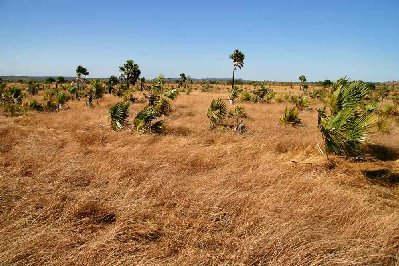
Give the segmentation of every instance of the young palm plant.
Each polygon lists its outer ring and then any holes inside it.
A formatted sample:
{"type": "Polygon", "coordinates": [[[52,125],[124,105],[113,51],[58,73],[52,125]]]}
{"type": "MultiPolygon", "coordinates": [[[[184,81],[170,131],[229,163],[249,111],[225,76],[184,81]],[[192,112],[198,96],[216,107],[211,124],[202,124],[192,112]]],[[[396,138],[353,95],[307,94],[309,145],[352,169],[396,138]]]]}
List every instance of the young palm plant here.
{"type": "Polygon", "coordinates": [[[223,120],[226,116],[228,113],[226,104],[220,99],[215,99],[217,100],[212,100],[210,107],[208,109],[207,115],[210,121],[210,127],[213,128],[214,128],[221,124],[223,120]]]}
{"type": "Polygon", "coordinates": [[[290,124],[294,126],[297,125],[301,124],[301,120],[299,117],[299,112],[297,107],[288,108],[286,105],[286,107],[283,116],[280,117],[280,123],[283,124],[290,124]]]}
{"type": "Polygon", "coordinates": [[[161,116],[161,115],[157,109],[152,106],[147,106],[141,111],[137,114],[133,122],[134,126],[136,127],[137,131],[151,132],[155,133],[159,133],[163,130],[164,126],[164,121],[160,120],[155,122],[152,121],[154,120],[161,116]]]}
{"type": "Polygon", "coordinates": [[[372,111],[365,110],[365,96],[369,93],[369,88],[366,83],[359,81],[354,81],[350,82],[345,78],[338,81],[334,86],[334,90],[331,94],[328,108],[329,110],[329,115],[327,115],[326,108],[318,110],[319,112],[318,126],[324,139],[326,152],[345,156],[360,154],[362,145],[365,143],[369,134],[377,121],[377,118],[372,111]]]}
{"type": "Polygon", "coordinates": [[[118,102],[109,109],[109,112],[111,120],[111,125],[113,130],[120,130],[124,128],[126,124],[126,120],[128,115],[129,107],[129,102],[118,102]]]}

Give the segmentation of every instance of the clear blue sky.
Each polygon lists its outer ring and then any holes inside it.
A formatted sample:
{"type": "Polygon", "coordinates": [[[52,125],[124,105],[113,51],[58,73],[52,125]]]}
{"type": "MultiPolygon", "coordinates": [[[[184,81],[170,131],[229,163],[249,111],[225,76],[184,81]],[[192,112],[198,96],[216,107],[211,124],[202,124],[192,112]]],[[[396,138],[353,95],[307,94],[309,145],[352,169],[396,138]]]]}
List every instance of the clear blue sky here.
{"type": "Polygon", "coordinates": [[[308,79],[314,81],[326,79],[334,80],[345,75],[353,79],[381,81],[390,80],[399,80],[399,0],[296,0],[264,1],[187,0],[103,1],[0,0],[0,75],[51,75],[74,76],[77,65],[81,64],[89,69],[90,77],[106,77],[119,74],[118,67],[129,58],[139,64],[143,75],[148,79],[163,73],[167,77],[178,77],[181,72],[196,78],[231,76],[232,65],[228,55],[237,48],[243,51],[246,57],[244,68],[236,73],[239,78],[259,80],[296,80],[300,74],[306,75],[308,79]]]}

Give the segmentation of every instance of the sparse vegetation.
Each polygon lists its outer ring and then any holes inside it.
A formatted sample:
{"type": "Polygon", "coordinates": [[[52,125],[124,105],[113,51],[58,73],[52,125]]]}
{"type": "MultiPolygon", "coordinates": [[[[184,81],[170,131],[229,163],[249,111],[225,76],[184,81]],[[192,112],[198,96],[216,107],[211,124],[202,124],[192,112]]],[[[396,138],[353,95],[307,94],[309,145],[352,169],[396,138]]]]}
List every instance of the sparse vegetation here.
{"type": "Polygon", "coordinates": [[[390,92],[381,98],[384,84],[377,83],[374,91],[365,83],[341,79],[325,90],[319,83],[309,83],[309,93],[305,96],[295,83],[259,82],[243,82],[232,89],[227,81],[196,81],[185,88],[175,79],[168,79],[161,75],[153,80],[140,79],[140,83],[128,88],[124,79],[120,82],[115,76],[107,80],[82,78],[82,73],[77,83],[59,84],[33,83],[37,90],[28,91],[29,83],[1,83],[0,166],[1,177],[0,194],[3,236],[0,240],[0,262],[7,265],[59,264],[137,264],[150,262],[156,264],[222,264],[228,262],[241,265],[276,264],[333,264],[345,262],[366,265],[389,265],[395,262],[399,213],[396,209],[397,162],[399,146],[396,140],[398,125],[397,89],[389,84],[390,92]],[[89,96],[100,100],[89,110],[79,98],[89,96]],[[318,145],[324,142],[329,156],[327,161],[318,145]],[[276,247],[283,248],[284,252],[270,254],[276,247]],[[373,145],[364,145],[367,138],[373,140],[373,145]],[[225,104],[232,98],[238,101],[231,105],[225,104]],[[117,255],[103,256],[103,252],[117,255]]]}

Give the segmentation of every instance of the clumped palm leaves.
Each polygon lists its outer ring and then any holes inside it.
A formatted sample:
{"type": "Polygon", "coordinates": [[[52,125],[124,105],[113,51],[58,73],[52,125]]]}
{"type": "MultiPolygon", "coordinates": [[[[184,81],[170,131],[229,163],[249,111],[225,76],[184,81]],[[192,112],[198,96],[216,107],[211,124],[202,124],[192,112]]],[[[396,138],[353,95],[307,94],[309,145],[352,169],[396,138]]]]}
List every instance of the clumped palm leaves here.
{"type": "Polygon", "coordinates": [[[23,109],[22,105],[23,95],[22,91],[20,88],[14,87],[7,89],[3,85],[1,88],[2,93],[1,94],[1,104],[3,108],[4,113],[9,116],[17,116],[22,115],[24,110],[23,109]]]}
{"type": "Polygon", "coordinates": [[[148,88],[148,94],[144,94],[146,98],[148,98],[149,103],[143,110],[138,113],[134,119],[133,123],[136,129],[139,131],[155,133],[161,133],[165,126],[165,122],[159,118],[163,116],[168,116],[172,110],[171,105],[171,100],[173,100],[177,97],[178,93],[177,89],[172,88],[172,89],[168,91],[164,91],[164,87],[165,79],[163,75],[159,75],[154,81],[154,85],[150,88],[148,88]]]}
{"type": "Polygon", "coordinates": [[[207,115],[210,120],[210,124],[211,128],[215,128],[217,126],[221,124],[221,123],[228,113],[226,104],[220,99],[212,100],[210,107],[208,109],[207,115]]]}
{"type": "Polygon", "coordinates": [[[300,111],[304,110],[304,109],[309,107],[309,100],[307,96],[299,96],[293,95],[292,97],[291,95],[290,101],[295,104],[295,105],[300,111]]]}
{"type": "Polygon", "coordinates": [[[128,117],[129,105],[131,105],[127,102],[118,102],[109,109],[109,112],[111,120],[111,125],[113,130],[120,130],[124,128],[126,123],[127,115],[128,117]]]}
{"type": "Polygon", "coordinates": [[[89,92],[93,97],[93,98],[97,100],[101,98],[103,98],[102,97],[104,93],[104,89],[101,83],[101,81],[96,79],[91,82],[91,91],[89,92]]]}
{"type": "Polygon", "coordinates": [[[275,94],[273,90],[262,85],[262,86],[254,91],[254,94],[257,96],[256,101],[269,101],[273,98],[275,94]]]}
{"type": "Polygon", "coordinates": [[[170,99],[173,100],[177,97],[178,93],[178,90],[176,89],[172,89],[170,90],[165,92],[164,95],[165,96],[170,99]]]}
{"type": "Polygon", "coordinates": [[[299,117],[299,111],[297,107],[293,107],[291,108],[286,107],[284,113],[280,118],[280,123],[285,124],[297,125],[301,124],[301,120],[299,117]]]}
{"type": "Polygon", "coordinates": [[[37,100],[32,100],[28,103],[28,107],[33,110],[40,112],[44,110],[43,104],[42,106],[37,100]]]}
{"type": "Polygon", "coordinates": [[[39,89],[39,85],[36,81],[32,80],[28,82],[28,86],[27,91],[29,94],[34,95],[38,93],[39,89]]]}
{"type": "Polygon", "coordinates": [[[119,81],[117,77],[113,75],[108,79],[107,85],[108,89],[108,93],[111,94],[113,90],[115,85],[117,85],[119,81]]]}
{"type": "Polygon", "coordinates": [[[361,153],[361,148],[368,136],[377,121],[377,117],[372,112],[365,109],[365,97],[370,90],[366,83],[359,81],[349,81],[345,78],[337,81],[333,86],[334,90],[330,95],[329,108],[329,115],[327,115],[326,108],[319,110],[319,117],[318,126],[324,139],[325,144],[325,148],[328,153],[334,153],[338,155],[355,155],[361,153]]]}
{"type": "Polygon", "coordinates": [[[230,89],[230,94],[229,98],[234,101],[235,99],[239,97],[239,95],[242,91],[242,89],[236,86],[234,86],[234,87],[230,89]]]}
{"type": "Polygon", "coordinates": [[[141,111],[137,114],[133,122],[134,125],[138,131],[144,131],[149,132],[158,133],[162,132],[165,123],[161,120],[154,122],[152,121],[154,120],[161,116],[160,112],[153,106],[147,106],[141,111]]]}
{"type": "Polygon", "coordinates": [[[229,112],[229,117],[235,119],[236,127],[238,126],[241,119],[245,118],[249,117],[248,116],[244,107],[239,105],[237,105],[233,110],[229,112]]]}
{"type": "Polygon", "coordinates": [[[158,111],[160,116],[163,115],[167,116],[168,115],[170,114],[171,110],[171,105],[169,100],[168,99],[168,98],[160,96],[154,103],[153,107],[158,111]]]}

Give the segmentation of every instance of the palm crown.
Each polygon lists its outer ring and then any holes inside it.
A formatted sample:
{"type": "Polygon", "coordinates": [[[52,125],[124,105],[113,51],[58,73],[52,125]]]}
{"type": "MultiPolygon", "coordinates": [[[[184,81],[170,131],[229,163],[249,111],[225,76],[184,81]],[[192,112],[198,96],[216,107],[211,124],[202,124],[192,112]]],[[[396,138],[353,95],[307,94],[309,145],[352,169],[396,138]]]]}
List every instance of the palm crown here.
{"type": "Polygon", "coordinates": [[[229,58],[233,60],[233,61],[234,68],[238,68],[237,67],[241,69],[243,67],[244,63],[245,56],[240,50],[236,49],[232,54],[230,54],[229,58]]]}

